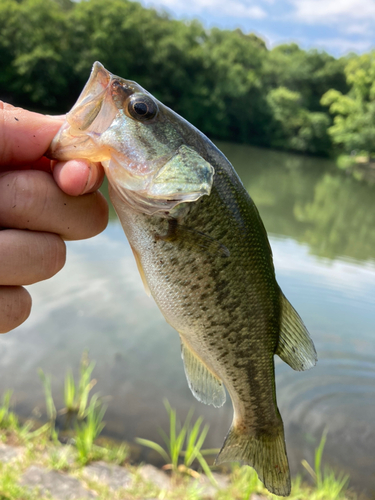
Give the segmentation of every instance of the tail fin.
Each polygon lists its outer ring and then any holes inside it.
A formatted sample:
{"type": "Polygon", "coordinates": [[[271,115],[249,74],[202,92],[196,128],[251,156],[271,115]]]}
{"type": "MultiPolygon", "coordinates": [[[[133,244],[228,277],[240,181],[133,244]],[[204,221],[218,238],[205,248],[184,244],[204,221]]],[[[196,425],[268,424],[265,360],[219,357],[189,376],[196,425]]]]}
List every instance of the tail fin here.
{"type": "Polygon", "coordinates": [[[215,462],[217,464],[230,461],[238,461],[244,464],[252,466],[256,471],[260,479],[271,493],[282,496],[289,496],[291,489],[289,466],[286,451],[283,428],[281,427],[277,435],[272,436],[266,435],[255,437],[251,435],[238,432],[235,427],[232,426],[226,438],[222,448],[215,462]]]}

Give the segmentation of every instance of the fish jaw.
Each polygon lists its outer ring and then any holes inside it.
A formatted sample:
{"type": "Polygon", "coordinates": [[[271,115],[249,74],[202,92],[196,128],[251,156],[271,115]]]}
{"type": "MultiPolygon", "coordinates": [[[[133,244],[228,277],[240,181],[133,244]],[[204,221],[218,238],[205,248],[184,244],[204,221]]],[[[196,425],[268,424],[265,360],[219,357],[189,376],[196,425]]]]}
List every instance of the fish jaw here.
{"type": "Polygon", "coordinates": [[[113,75],[106,70],[99,62],[95,62],[92,69],[89,79],[86,84],[73,108],[68,112],[64,123],[52,141],[46,154],[50,158],[63,161],[75,158],[83,158],[92,161],[102,161],[109,157],[109,154],[101,148],[98,140],[102,131],[107,129],[110,125],[118,112],[117,108],[113,105],[109,89],[110,82],[113,75]]]}
{"type": "Polygon", "coordinates": [[[100,63],[95,62],[90,77],[76,103],[67,115],[64,123],[53,140],[46,154],[50,159],[65,160],[80,158],[102,163],[110,183],[119,196],[135,210],[150,215],[159,212],[167,216],[179,204],[197,201],[201,196],[210,194],[213,183],[214,169],[193,147],[188,146],[174,126],[175,114],[137,84],[114,75],[105,69],[100,63]],[[154,112],[150,119],[142,120],[133,116],[132,99],[139,99],[149,103],[154,112]]]}

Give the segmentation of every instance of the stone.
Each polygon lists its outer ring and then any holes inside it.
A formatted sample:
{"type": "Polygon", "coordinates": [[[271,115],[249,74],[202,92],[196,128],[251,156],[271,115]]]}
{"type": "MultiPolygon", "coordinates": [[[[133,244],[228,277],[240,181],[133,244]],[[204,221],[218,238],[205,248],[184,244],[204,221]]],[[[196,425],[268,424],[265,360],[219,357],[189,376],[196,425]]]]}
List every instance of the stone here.
{"type": "Polygon", "coordinates": [[[201,496],[206,499],[209,498],[214,498],[220,489],[224,489],[228,486],[230,482],[229,477],[216,473],[211,473],[219,486],[214,486],[206,475],[202,474],[199,478],[192,481],[192,483],[196,485],[199,490],[201,496]]]}
{"type": "Polygon", "coordinates": [[[38,488],[41,496],[48,495],[57,500],[79,500],[95,498],[96,495],[84,488],[83,484],[77,479],[71,476],[52,470],[48,470],[38,466],[31,466],[26,471],[21,478],[20,485],[31,489],[38,488]]]}
{"type": "Polygon", "coordinates": [[[20,447],[16,447],[8,445],[2,444],[0,444],[0,462],[5,463],[7,463],[21,458],[24,454],[24,449],[20,447]]]}
{"type": "Polygon", "coordinates": [[[87,477],[96,481],[100,483],[103,483],[113,490],[116,490],[120,488],[129,488],[131,484],[133,479],[133,475],[126,469],[118,465],[112,464],[108,464],[102,461],[101,461],[90,464],[83,469],[83,474],[87,477]]]}
{"type": "Polygon", "coordinates": [[[152,465],[148,464],[142,466],[138,469],[141,476],[144,480],[152,483],[160,489],[169,490],[171,487],[171,481],[168,475],[162,471],[152,465]]]}

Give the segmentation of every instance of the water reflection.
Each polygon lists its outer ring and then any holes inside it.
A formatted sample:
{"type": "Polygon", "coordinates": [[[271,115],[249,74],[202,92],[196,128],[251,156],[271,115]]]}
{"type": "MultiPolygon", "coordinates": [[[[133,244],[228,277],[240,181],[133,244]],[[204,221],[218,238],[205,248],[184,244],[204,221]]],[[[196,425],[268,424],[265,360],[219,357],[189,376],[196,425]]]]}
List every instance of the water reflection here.
{"type": "MultiPolygon", "coordinates": [[[[375,230],[374,189],[344,176],[325,161],[252,148],[223,144],[221,148],[233,162],[257,205],[271,238],[278,279],[285,293],[300,313],[314,338],[319,357],[318,367],[308,372],[296,373],[279,360],[276,367],[279,406],[285,423],[288,450],[293,472],[298,470],[302,457],[312,462],[312,454],[324,428],[328,428],[327,461],[349,472],[357,489],[375,492],[375,341],[375,230]]],[[[38,367],[53,375],[53,387],[58,406],[62,407],[62,384],[67,368],[72,367],[76,372],[83,349],[89,348],[91,358],[98,360],[94,374],[98,381],[97,389],[104,395],[110,395],[106,432],[110,435],[131,440],[137,436],[156,439],[158,427],[167,425],[162,399],[167,397],[183,418],[193,405],[211,424],[207,445],[214,448],[221,445],[231,421],[232,411],[229,403],[219,410],[197,403],[188,389],[183,371],[178,335],[164,320],[153,301],[145,295],[129,246],[116,219],[112,219],[108,229],[94,240],[68,243],[68,261],[64,270],[51,280],[30,287],[34,304],[32,315],[26,324],[0,339],[0,393],[11,386],[15,391],[18,411],[27,417],[36,408],[42,410],[45,404],[37,372],[38,367]]]]}
{"type": "Polygon", "coordinates": [[[267,230],[272,233],[284,235],[308,244],[312,253],[332,259],[343,256],[361,260],[375,259],[375,204],[374,187],[364,182],[359,182],[349,176],[343,175],[330,161],[306,157],[242,146],[220,143],[220,148],[233,162],[245,186],[255,201],[260,211],[267,230]]]}

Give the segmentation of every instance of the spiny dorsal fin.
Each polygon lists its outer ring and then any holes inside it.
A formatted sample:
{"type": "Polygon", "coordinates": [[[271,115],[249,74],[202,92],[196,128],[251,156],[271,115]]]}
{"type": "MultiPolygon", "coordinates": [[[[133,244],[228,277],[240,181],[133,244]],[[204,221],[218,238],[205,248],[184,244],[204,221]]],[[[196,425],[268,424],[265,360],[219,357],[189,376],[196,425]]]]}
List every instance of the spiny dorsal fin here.
{"type": "Polygon", "coordinates": [[[188,384],[194,396],[201,402],[207,404],[211,404],[216,407],[220,407],[225,403],[226,397],[224,386],[221,380],[214,375],[192,351],[186,344],[181,336],[182,358],[184,362],[185,373],[187,378],[188,384]]]}
{"type": "Polygon", "coordinates": [[[281,359],[288,364],[295,370],[300,371],[306,370],[312,368],[317,363],[317,354],[313,343],[307,330],[300,317],[293,307],[281,292],[281,321],[279,343],[276,352],[281,359]]]}

